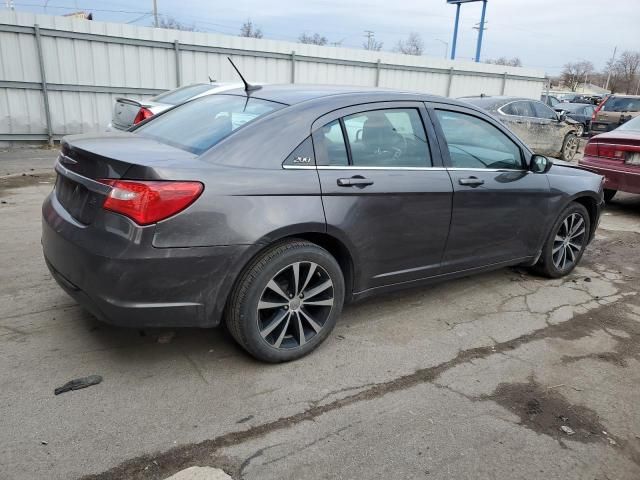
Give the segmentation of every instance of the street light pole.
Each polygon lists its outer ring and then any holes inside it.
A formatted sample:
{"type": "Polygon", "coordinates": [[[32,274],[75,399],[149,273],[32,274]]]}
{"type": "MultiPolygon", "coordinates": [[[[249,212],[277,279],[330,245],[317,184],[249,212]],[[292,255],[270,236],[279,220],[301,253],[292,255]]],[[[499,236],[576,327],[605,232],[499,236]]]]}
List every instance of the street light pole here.
{"type": "Polygon", "coordinates": [[[443,40],[439,39],[436,38],[435,40],[444,44],[445,46],[445,52],[444,57],[446,60],[448,56],[449,44],[449,43],[443,40]]]}

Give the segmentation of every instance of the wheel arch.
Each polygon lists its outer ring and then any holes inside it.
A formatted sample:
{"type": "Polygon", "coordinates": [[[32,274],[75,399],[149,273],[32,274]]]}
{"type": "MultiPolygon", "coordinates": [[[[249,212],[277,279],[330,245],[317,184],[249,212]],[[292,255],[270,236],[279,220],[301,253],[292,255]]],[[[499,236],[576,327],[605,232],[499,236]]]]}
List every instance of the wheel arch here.
{"type": "MultiPolygon", "coordinates": [[[[234,277],[230,283],[228,290],[220,303],[226,309],[230,297],[243,274],[256,258],[266,250],[279,243],[289,240],[305,240],[327,250],[337,261],[343,274],[345,283],[345,302],[352,300],[355,283],[356,265],[351,249],[339,238],[324,231],[324,224],[321,230],[318,225],[305,225],[298,228],[288,228],[270,233],[254,244],[232,270],[234,277]]],[[[221,311],[220,319],[224,319],[224,311],[221,311]]]]}

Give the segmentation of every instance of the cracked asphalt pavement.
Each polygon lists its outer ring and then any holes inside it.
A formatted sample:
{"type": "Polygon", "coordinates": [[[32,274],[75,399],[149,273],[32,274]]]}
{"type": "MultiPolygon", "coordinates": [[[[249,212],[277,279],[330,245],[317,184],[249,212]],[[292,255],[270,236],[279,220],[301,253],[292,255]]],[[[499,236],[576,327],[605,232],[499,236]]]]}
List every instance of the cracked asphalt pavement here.
{"type": "Polygon", "coordinates": [[[377,298],[348,306],[331,337],[310,356],[290,364],[263,365],[248,357],[223,330],[128,330],[100,324],[58,289],[45,267],[40,248],[40,204],[52,187],[51,167],[56,152],[26,150],[0,153],[0,265],[0,479],[122,479],[162,479],[194,465],[221,468],[235,479],[355,479],[360,478],[421,479],[640,479],[640,262],[640,196],[619,195],[605,211],[596,237],[575,273],[560,280],[546,280],[521,269],[507,269],[377,298]],[[101,384],[55,396],[54,389],[72,379],[94,374],[103,376],[101,384]]]}

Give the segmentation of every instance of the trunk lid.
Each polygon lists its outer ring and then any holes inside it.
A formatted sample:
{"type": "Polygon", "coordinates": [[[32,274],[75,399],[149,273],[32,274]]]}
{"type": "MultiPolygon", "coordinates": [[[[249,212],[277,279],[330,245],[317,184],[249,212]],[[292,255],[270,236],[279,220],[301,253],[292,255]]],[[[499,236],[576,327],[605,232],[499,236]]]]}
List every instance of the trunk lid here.
{"type": "Polygon", "coordinates": [[[103,179],[160,179],[156,169],[166,167],[185,166],[198,157],[194,154],[129,132],[112,132],[103,134],[84,134],[64,137],[61,150],[56,167],[57,176],[55,190],[58,201],[76,220],[85,225],[90,224],[101,207],[110,188],[96,180],[103,179]]]}

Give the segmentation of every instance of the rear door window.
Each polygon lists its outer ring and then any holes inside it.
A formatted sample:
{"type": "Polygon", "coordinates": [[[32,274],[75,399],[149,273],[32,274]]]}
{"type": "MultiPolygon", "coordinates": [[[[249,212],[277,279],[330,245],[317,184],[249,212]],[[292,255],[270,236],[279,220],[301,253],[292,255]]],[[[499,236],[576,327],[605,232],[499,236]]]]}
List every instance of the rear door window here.
{"type": "Polygon", "coordinates": [[[414,109],[390,109],[369,111],[345,117],[344,124],[347,133],[351,156],[352,165],[356,166],[385,167],[424,167],[432,165],[425,132],[418,111],[414,109]]]}
{"type": "Polygon", "coordinates": [[[239,128],[259,118],[286,106],[279,103],[249,97],[217,94],[203,97],[176,107],[158,116],[147,123],[134,130],[136,134],[200,155],[239,128]]]}
{"type": "Polygon", "coordinates": [[[508,115],[520,116],[529,117],[536,117],[530,101],[516,101],[508,104],[501,108],[504,113],[508,115]]]}
{"type": "Polygon", "coordinates": [[[313,135],[318,165],[366,167],[424,167],[431,166],[431,156],[425,131],[418,109],[401,108],[365,111],[335,120],[325,125],[313,135]]]}

